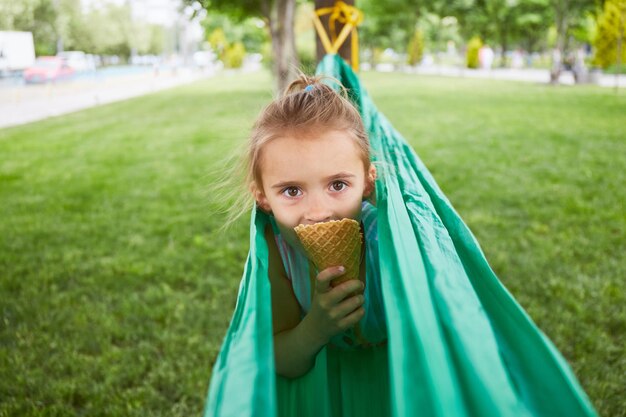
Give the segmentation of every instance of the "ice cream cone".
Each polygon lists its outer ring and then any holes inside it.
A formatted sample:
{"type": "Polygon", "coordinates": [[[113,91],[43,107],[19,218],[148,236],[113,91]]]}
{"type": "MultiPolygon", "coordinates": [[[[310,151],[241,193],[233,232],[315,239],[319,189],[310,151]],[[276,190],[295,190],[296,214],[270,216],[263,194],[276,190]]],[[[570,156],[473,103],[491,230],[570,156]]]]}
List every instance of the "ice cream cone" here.
{"type": "Polygon", "coordinates": [[[362,246],[362,236],[359,223],[352,219],[344,219],[339,221],[332,221],[308,225],[299,225],[294,229],[309,258],[320,271],[329,267],[341,265],[345,267],[346,272],[332,281],[331,286],[336,286],[350,279],[359,279],[359,271],[362,246]]]}

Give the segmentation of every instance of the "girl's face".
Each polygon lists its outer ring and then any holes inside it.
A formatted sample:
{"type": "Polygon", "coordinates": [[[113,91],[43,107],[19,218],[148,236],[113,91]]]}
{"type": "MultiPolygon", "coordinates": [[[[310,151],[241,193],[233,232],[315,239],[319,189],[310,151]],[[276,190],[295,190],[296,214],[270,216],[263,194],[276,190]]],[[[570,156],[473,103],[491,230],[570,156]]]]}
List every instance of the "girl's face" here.
{"type": "Polygon", "coordinates": [[[367,173],[354,139],[345,131],[330,130],[322,133],[311,134],[304,138],[296,138],[289,136],[273,139],[263,147],[260,158],[262,189],[253,186],[255,198],[262,209],[272,213],[284,238],[295,247],[301,247],[293,229],[299,224],[310,224],[346,218],[360,220],[362,198],[372,193],[376,172],[373,164],[367,173]]]}

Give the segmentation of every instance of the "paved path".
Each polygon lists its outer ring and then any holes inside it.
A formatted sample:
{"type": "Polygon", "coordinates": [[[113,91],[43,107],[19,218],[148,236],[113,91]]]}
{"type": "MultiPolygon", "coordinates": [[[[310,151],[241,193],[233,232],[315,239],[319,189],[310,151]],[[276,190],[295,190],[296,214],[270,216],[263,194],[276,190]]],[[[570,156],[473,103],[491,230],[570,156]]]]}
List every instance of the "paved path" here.
{"type": "MultiPolygon", "coordinates": [[[[520,69],[498,68],[490,70],[480,70],[454,67],[436,66],[418,67],[414,68],[408,67],[404,69],[404,72],[410,73],[456,77],[461,77],[487,79],[507,80],[540,83],[548,83],[550,79],[550,75],[548,70],[534,69],[520,69]]],[[[604,87],[615,87],[616,81],[615,75],[611,75],[599,74],[595,84],[604,87]]],[[[575,83],[573,75],[571,71],[564,71],[559,78],[559,83],[565,85],[574,85],[575,83]]],[[[626,89],[626,75],[620,75],[617,79],[620,89],[626,89]]]]}
{"type": "Polygon", "coordinates": [[[6,86],[0,90],[0,128],[23,124],[75,111],[82,109],[146,94],[188,83],[212,76],[212,72],[201,72],[181,69],[176,72],[169,70],[156,74],[151,71],[113,77],[87,76],[76,80],[44,85],[22,85],[6,86]]]}
{"type": "MultiPolygon", "coordinates": [[[[215,75],[214,72],[199,72],[186,69],[181,69],[175,73],[169,69],[158,74],[148,71],[122,76],[110,77],[88,76],[74,81],[43,85],[17,85],[0,88],[0,128],[23,124],[75,111],[82,109],[146,94],[188,83],[215,75]]],[[[458,68],[433,66],[429,67],[408,68],[403,71],[411,73],[456,77],[510,80],[543,83],[547,83],[549,79],[548,71],[527,69],[521,70],[506,69],[482,70],[473,70],[458,68]]],[[[597,85],[608,87],[615,87],[615,75],[601,75],[597,85]]],[[[559,81],[563,84],[574,84],[571,72],[565,72],[559,81]]],[[[626,76],[619,76],[619,87],[626,90],[626,76]]],[[[378,71],[394,71],[393,67],[386,68],[382,67],[378,71]]]]}

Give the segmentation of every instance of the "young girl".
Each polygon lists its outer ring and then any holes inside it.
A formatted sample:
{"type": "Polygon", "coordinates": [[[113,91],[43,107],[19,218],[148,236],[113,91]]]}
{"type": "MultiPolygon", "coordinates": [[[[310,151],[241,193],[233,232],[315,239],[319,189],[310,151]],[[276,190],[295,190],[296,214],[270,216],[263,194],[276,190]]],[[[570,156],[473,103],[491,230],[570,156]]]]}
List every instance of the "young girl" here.
{"type": "Polygon", "coordinates": [[[263,110],[252,131],[247,162],[248,179],[253,196],[259,208],[270,216],[270,225],[264,230],[269,252],[269,264],[276,373],[288,378],[296,378],[305,374],[314,366],[317,353],[326,345],[334,349],[364,349],[373,345],[384,346],[387,337],[379,275],[376,217],[376,207],[367,199],[372,196],[375,188],[376,168],[370,161],[369,141],[358,112],[348,99],[317,79],[302,75],[288,87],[283,97],[271,103],[263,110]],[[343,265],[337,265],[318,272],[307,259],[294,231],[297,225],[338,220],[348,217],[361,222],[364,243],[360,266],[360,278],[332,287],[329,283],[344,272],[343,265]],[[355,335],[354,328],[358,323],[360,334],[355,335]]]}
{"type": "Polygon", "coordinates": [[[422,416],[589,417],[597,415],[564,359],[502,285],[490,267],[476,241],[411,147],[375,108],[349,67],[336,55],[328,55],[320,64],[320,70],[340,76],[360,101],[377,156],[390,170],[376,182],[378,209],[372,204],[376,169],[371,165],[368,139],[357,111],[344,97],[316,79],[302,77],[291,85],[283,97],[270,104],[262,113],[253,130],[249,146],[247,176],[257,207],[252,217],[249,254],[240,287],[235,312],[212,373],[205,416],[265,415],[270,416],[337,417],[422,416]],[[350,218],[360,221],[365,242],[361,260],[360,278],[333,287],[330,282],[342,273],[340,264],[319,272],[307,260],[293,229],[296,225],[350,218]]]}

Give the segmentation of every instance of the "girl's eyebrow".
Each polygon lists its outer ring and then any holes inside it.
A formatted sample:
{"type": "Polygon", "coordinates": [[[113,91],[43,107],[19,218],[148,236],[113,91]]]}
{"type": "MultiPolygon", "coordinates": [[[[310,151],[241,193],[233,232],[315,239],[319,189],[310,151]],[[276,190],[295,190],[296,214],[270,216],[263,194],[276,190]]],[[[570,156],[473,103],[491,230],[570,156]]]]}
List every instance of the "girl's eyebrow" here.
{"type": "MultiPolygon", "coordinates": [[[[325,183],[326,182],[338,179],[346,179],[355,178],[355,175],[348,172],[341,172],[336,174],[335,174],[328,177],[324,178],[325,183]]],[[[281,189],[290,186],[297,186],[301,184],[297,181],[291,181],[283,181],[275,184],[270,187],[273,189],[281,189]]]]}
{"type": "Polygon", "coordinates": [[[290,186],[295,186],[299,185],[299,183],[295,181],[282,181],[284,182],[277,183],[271,186],[272,189],[277,188],[284,188],[290,186]]]}
{"type": "Polygon", "coordinates": [[[353,178],[356,176],[348,172],[341,172],[336,174],[335,174],[325,178],[325,181],[331,181],[337,179],[344,179],[353,178]]]}

